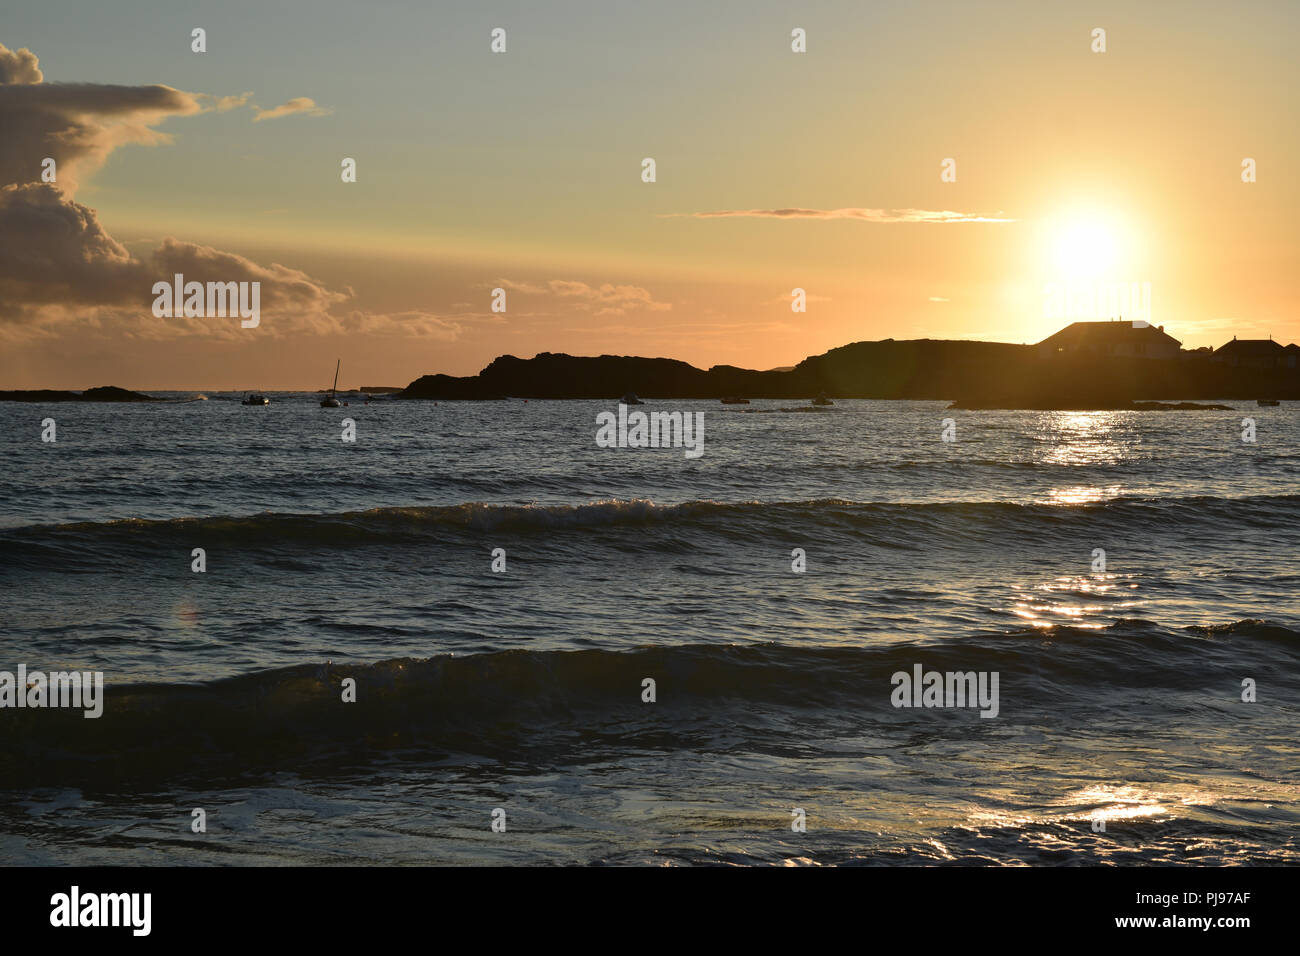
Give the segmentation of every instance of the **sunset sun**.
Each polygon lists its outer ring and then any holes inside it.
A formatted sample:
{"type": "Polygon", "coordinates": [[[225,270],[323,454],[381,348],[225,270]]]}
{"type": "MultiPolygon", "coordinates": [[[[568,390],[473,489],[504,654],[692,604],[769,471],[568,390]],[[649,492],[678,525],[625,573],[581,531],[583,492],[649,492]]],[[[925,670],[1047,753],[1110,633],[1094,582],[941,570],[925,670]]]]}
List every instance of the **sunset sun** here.
{"type": "Polygon", "coordinates": [[[1108,275],[1123,264],[1129,245],[1122,226],[1116,221],[1106,217],[1093,215],[1067,218],[1053,225],[1051,231],[1050,250],[1052,266],[1057,274],[1069,278],[1087,278],[1108,275]]]}

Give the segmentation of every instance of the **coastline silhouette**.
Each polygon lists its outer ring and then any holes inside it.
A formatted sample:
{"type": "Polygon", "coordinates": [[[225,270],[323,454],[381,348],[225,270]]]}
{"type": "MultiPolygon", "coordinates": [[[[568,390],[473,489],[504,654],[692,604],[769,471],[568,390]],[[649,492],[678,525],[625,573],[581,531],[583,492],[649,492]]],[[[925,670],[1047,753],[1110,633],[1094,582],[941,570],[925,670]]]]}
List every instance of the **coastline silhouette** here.
{"type": "MultiPolygon", "coordinates": [[[[1217,349],[1186,350],[1160,327],[1136,321],[1075,322],[1039,343],[1021,345],[970,340],[890,339],[852,343],[805,359],[791,368],[760,371],[719,364],[705,370],[676,359],[610,355],[580,356],[543,351],[529,360],[503,354],[474,376],[424,375],[401,390],[369,388],[363,392],[387,392],[397,399],[457,400],[546,399],[611,399],[629,393],[651,399],[709,399],[737,405],[743,399],[800,399],[823,394],[831,399],[886,399],[947,400],[959,409],[1104,410],[1182,408],[1152,403],[1175,401],[1217,399],[1269,401],[1300,399],[1300,345],[1235,338],[1217,349]]],[[[81,393],[48,390],[0,391],[0,401],[151,401],[151,396],[114,387],[102,387],[81,393]]]]}

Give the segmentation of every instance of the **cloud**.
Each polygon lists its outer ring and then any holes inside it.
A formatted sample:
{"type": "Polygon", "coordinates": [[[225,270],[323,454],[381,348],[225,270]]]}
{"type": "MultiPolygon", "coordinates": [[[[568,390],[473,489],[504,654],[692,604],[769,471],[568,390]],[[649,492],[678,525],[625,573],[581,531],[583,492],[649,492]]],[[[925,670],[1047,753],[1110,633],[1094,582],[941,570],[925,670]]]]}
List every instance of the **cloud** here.
{"type": "MultiPolygon", "coordinates": [[[[383,314],[369,313],[353,310],[339,322],[339,331],[380,335],[396,334],[447,341],[455,340],[463,330],[463,326],[449,317],[417,310],[383,314]]],[[[456,319],[464,319],[471,316],[457,315],[456,319]]]]}
{"type": "Polygon", "coordinates": [[[311,98],[303,97],[297,97],[271,109],[264,110],[254,106],[255,113],[254,122],[273,119],[294,114],[301,113],[311,116],[323,116],[332,114],[332,109],[318,107],[311,98]]]}
{"type": "Polygon", "coordinates": [[[723,336],[732,337],[742,334],[751,335],[785,333],[797,330],[797,326],[788,323],[767,321],[761,322],[742,321],[738,322],[717,322],[709,323],[697,322],[656,325],[651,328],[641,324],[608,325],[596,327],[571,327],[558,330],[571,333],[610,334],[637,336],[652,335],[659,339],[670,336],[674,339],[687,338],[717,338],[721,341],[723,336]]]}
{"type": "Polygon", "coordinates": [[[604,283],[598,286],[575,280],[552,279],[544,285],[533,284],[505,279],[499,279],[497,285],[508,290],[531,295],[549,295],[573,301],[574,307],[600,315],[623,315],[629,310],[640,310],[657,312],[671,310],[673,304],[655,300],[649,290],[639,286],[604,283]]]}
{"type": "Polygon", "coordinates": [[[262,265],[240,255],[168,237],[151,254],[149,267],[155,281],[177,274],[184,274],[186,281],[261,282],[261,307],[273,324],[277,316],[323,317],[330,308],[351,298],[351,290],[332,291],[303,272],[277,263],[262,265]]]}
{"type": "Polygon", "coordinates": [[[135,87],[81,83],[45,84],[35,56],[28,50],[11,51],[0,44],[0,186],[34,182],[41,179],[43,158],[55,159],[58,187],[70,193],[75,191],[79,178],[97,169],[115,148],[130,143],[153,145],[169,142],[169,136],[150,128],[170,116],[195,114],[202,111],[198,96],[161,85],[135,87]]]}
{"type": "Polygon", "coordinates": [[[825,210],[801,208],[727,210],[691,213],[666,214],[660,218],[682,217],[707,219],[712,218],[763,218],[786,219],[853,220],[877,223],[1003,223],[1017,221],[1012,219],[989,217],[951,211],[936,211],[912,209],[891,210],[862,208],[844,208],[825,210]]]}
{"type": "Polygon", "coordinates": [[[237,96],[233,95],[216,98],[213,108],[218,112],[224,112],[241,107],[248,104],[253,94],[252,92],[245,92],[237,96]]]}
{"type": "Polygon", "coordinates": [[[950,301],[950,298],[943,297],[931,296],[928,301],[932,302],[941,303],[945,303],[950,301]]]}
{"type": "Polygon", "coordinates": [[[207,94],[194,94],[195,98],[205,104],[203,112],[226,112],[248,106],[254,113],[253,122],[274,119],[290,115],[301,114],[312,116],[327,116],[333,113],[333,109],[320,107],[309,97],[297,97],[270,109],[263,109],[251,100],[255,94],[249,90],[237,95],[215,96],[207,94]]]}
{"type": "MultiPolygon", "coordinates": [[[[264,265],[240,255],[171,237],[163,238],[152,250],[137,256],[105,230],[94,210],[73,199],[80,177],[96,170],[113,150],[126,143],[162,144],[170,139],[151,127],[169,117],[242,106],[248,96],[219,98],[206,110],[201,104],[214,98],[159,85],[135,87],[88,84],[45,84],[36,57],[26,49],[13,52],[0,44],[0,253],[0,331],[6,339],[46,335],[60,322],[75,320],[87,327],[133,337],[162,337],[194,333],[219,336],[239,334],[239,323],[220,319],[157,319],[152,313],[154,283],[182,274],[187,282],[260,282],[261,331],[272,336],[294,331],[339,332],[358,320],[333,316],[329,310],[352,298],[352,289],[332,289],[301,271],[276,263],[264,265]],[[44,156],[56,160],[57,180],[53,183],[40,182],[44,156]]],[[[456,330],[446,323],[399,313],[418,334],[444,336],[456,330]]],[[[393,315],[373,317],[376,327],[399,321],[393,315]]]]}
{"type": "Polygon", "coordinates": [[[241,256],[167,237],[144,259],[135,256],[103,228],[94,210],[72,199],[81,175],[95,171],[115,148],[126,143],[161,144],[170,140],[152,127],[168,117],[203,112],[199,96],[159,85],[134,87],[87,84],[45,84],[36,57],[28,50],[13,52],[0,45],[0,126],[6,133],[0,140],[0,322],[36,317],[45,323],[64,315],[89,315],[97,321],[111,320],[115,313],[151,316],[153,282],[181,273],[193,281],[261,281],[263,310],[305,315],[321,313],[350,294],[330,291],[301,272],[276,264],[265,267],[241,256]],[[56,182],[40,182],[44,157],[55,159],[56,182]]]}
{"type": "Polygon", "coordinates": [[[146,303],[148,273],[126,248],[103,229],[92,209],[68,199],[52,184],[8,185],[0,187],[0,321],[21,317],[27,308],[60,304],[74,305],[123,304],[132,293],[146,303]]]}
{"type": "Polygon", "coordinates": [[[27,48],[11,51],[0,43],[0,84],[40,84],[43,80],[43,75],[39,68],[37,56],[27,48]]]}
{"type": "Polygon", "coordinates": [[[503,278],[498,280],[495,285],[508,291],[518,292],[522,294],[535,295],[543,295],[547,294],[549,290],[547,286],[528,283],[503,278]]]}
{"type": "MultiPolygon", "coordinates": [[[[279,264],[261,265],[243,256],[168,237],[145,257],[137,257],[105,231],[93,209],[69,199],[50,183],[0,186],[0,324],[39,317],[43,322],[89,314],[100,320],[155,321],[152,316],[153,284],[182,273],[187,281],[261,282],[261,307],[267,328],[284,330],[292,323],[329,328],[328,309],[350,298],[351,290],[333,291],[302,272],[279,264]]],[[[223,320],[202,320],[212,327],[223,320]]]]}

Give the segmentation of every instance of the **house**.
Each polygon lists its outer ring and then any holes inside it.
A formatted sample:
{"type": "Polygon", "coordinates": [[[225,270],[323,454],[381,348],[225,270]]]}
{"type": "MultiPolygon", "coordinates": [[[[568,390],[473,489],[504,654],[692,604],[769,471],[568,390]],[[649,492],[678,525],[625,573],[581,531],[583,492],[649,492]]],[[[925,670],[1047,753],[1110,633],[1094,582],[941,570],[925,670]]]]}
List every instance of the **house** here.
{"type": "Polygon", "coordinates": [[[1278,343],[1270,339],[1260,340],[1244,340],[1235,338],[1214,351],[1212,361],[1234,367],[1263,368],[1284,368],[1287,355],[1286,349],[1278,343]]]}
{"type": "Polygon", "coordinates": [[[1300,345],[1293,343],[1285,347],[1283,363],[1285,368],[1297,368],[1300,364],[1300,345]]]}
{"type": "Polygon", "coordinates": [[[1036,347],[1041,357],[1080,356],[1175,359],[1180,355],[1181,343],[1164,332],[1163,326],[1157,327],[1142,322],[1118,321],[1085,321],[1075,322],[1039,343],[1036,347]]]}

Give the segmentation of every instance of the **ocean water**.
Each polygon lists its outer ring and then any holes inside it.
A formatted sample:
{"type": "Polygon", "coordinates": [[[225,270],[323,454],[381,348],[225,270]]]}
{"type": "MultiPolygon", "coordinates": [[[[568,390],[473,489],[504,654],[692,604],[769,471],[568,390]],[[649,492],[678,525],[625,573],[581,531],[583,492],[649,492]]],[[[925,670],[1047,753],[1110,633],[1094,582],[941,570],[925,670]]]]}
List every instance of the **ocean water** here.
{"type": "Polygon", "coordinates": [[[231,393],[162,405],[0,405],[5,477],[0,503],[0,669],[103,671],[104,716],[54,709],[0,709],[0,861],[33,864],[702,864],[1216,864],[1300,862],[1300,413],[1295,406],[1176,412],[948,412],[943,403],[844,401],[822,414],[781,413],[790,403],[655,402],[642,409],[704,412],[704,453],[596,446],[596,416],[613,402],[372,403],[325,411],[312,395],[273,394],[270,407],[242,407],[231,393]],[[921,669],[998,676],[997,716],[970,707],[895,707],[894,674],[921,669]],[[41,442],[42,419],[56,419],[57,442],[41,442]],[[340,440],[343,418],[356,421],[356,442],[340,440]],[[193,548],[205,549],[206,572],[191,571],[193,548]],[[1256,420],[1256,442],[1241,440],[1244,417],[1256,420]],[[205,810],[207,832],[192,832],[193,810],[205,810]]]}

